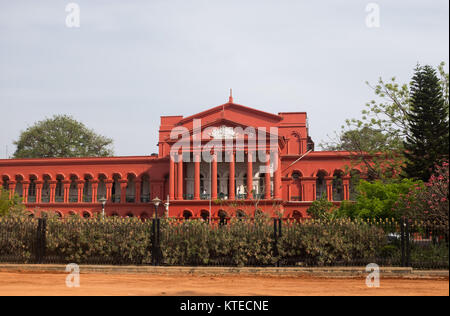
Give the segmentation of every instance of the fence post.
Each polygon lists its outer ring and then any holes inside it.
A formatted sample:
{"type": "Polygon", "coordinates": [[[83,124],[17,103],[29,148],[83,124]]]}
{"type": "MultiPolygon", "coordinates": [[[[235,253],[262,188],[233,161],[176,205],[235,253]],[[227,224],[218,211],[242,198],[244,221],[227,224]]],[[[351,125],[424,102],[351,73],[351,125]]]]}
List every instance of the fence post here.
{"type": "Polygon", "coordinates": [[[35,253],[35,259],[36,263],[40,264],[43,263],[45,255],[46,249],[46,218],[39,218],[38,221],[38,225],[37,229],[35,253]]]}
{"type": "Polygon", "coordinates": [[[404,267],[406,266],[406,259],[405,246],[406,242],[405,229],[405,218],[402,217],[400,222],[401,234],[401,266],[404,267]]]}
{"type": "Polygon", "coordinates": [[[410,267],[411,265],[411,249],[410,230],[410,223],[409,219],[406,219],[405,235],[406,243],[406,267],[410,267]]]}
{"type": "Polygon", "coordinates": [[[160,263],[161,258],[160,245],[160,219],[153,219],[152,224],[152,234],[151,238],[152,244],[152,261],[153,265],[159,265],[160,263]]]}

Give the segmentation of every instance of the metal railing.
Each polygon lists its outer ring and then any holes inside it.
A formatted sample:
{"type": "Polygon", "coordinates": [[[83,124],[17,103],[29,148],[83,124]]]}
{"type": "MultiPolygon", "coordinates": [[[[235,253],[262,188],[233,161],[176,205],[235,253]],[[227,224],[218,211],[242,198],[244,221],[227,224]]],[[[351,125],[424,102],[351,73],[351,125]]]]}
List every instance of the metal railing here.
{"type": "Polygon", "coordinates": [[[370,263],[376,263],[381,266],[396,266],[426,269],[449,269],[449,228],[433,227],[408,221],[369,222],[345,220],[324,222],[311,220],[301,221],[273,219],[214,219],[210,222],[203,220],[179,220],[169,219],[141,221],[135,218],[98,218],[90,219],[72,218],[66,219],[48,218],[0,218],[0,262],[17,263],[60,263],[101,264],[219,266],[301,266],[305,267],[328,266],[364,266],[370,263]]]}

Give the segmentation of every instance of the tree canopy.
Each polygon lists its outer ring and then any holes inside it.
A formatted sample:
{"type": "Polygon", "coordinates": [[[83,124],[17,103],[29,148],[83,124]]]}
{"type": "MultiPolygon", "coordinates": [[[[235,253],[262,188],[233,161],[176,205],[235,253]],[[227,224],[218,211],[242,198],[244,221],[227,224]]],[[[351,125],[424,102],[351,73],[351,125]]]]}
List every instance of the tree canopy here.
{"type": "Polygon", "coordinates": [[[13,143],[18,147],[13,158],[58,158],[81,157],[104,157],[113,155],[113,151],[111,147],[113,143],[112,139],[96,134],[93,130],[89,129],[82,123],[67,115],[56,115],[51,118],[40,121],[23,132],[21,134],[18,140],[13,143]]]}

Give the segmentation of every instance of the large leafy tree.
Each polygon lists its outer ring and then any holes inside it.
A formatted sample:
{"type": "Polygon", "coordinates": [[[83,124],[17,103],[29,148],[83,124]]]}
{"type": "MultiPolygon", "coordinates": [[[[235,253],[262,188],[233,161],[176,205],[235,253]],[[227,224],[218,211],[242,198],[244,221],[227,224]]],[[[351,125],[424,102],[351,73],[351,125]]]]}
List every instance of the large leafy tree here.
{"type": "Polygon", "coordinates": [[[411,85],[411,97],[410,108],[407,114],[408,122],[407,130],[408,132],[404,143],[405,149],[406,164],[403,170],[406,177],[428,181],[433,173],[435,165],[442,159],[448,157],[449,151],[449,127],[448,110],[436,71],[431,66],[417,66],[411,85]]]}
{"type": "Polygon", "coordinates": [[[114,153],[111,148],[113,140],[97,134],[92,130],[88,129],[85,125],[66,115],[57,115],[53,117],[36,123],[21,134],[18,140],[13,143],[18,147],[13,158],[53,158],[76,157],[101,157],[110,156],[114,153]]]}

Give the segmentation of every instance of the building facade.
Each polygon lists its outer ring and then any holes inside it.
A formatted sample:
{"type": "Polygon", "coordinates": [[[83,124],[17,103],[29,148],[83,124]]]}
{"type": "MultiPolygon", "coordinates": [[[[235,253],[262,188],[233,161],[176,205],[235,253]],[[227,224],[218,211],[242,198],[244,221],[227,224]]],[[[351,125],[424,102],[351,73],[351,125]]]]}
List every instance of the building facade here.
{"type": "Polygon", "coordinates": [[[229,102],[189,117],[162,116],[159,132],[159,153],[150,156],[94,158],[22,159],[0,160],[0,179],[3,189],[22,197],[28,211],[35,215],[43,212],[52,211],[63,217],[74,213],[88,218],[102,211],[101,199],[106,199],[105,213],[110,216],[134,216],[146,219],[154,216],[155,209],[151,201],[157,197],[169,204],[158,209],[159,215],[181,218],[212,218],[242,216],[254,216],[255,212],[263,212],[269,215],[298,218],[306,217],[306,211],[317,198],[324,197],[336,204],[352,198],[352,176],[361,172],[356,167],[351,174],[345,172],[350,164],[350,153],[314,151],[314,145],[308,134],[307,117],[305,112],[271,114],[234,103],[231,96],[229,102]]]}

